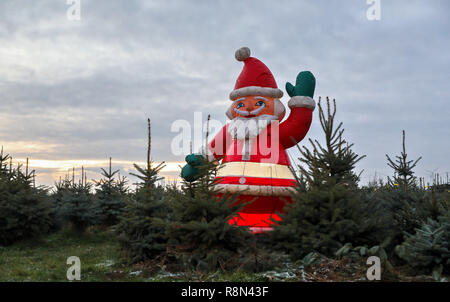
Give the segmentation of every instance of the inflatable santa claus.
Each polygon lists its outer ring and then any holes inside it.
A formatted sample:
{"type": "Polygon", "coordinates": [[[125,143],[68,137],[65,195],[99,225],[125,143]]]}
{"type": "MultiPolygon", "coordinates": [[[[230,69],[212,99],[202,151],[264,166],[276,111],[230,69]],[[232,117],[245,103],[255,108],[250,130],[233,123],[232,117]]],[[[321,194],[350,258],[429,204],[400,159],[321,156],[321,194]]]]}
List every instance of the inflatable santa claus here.
{"type": "MultiPolygon", "coordinates": [[[[236,51],[235,56],[238,61],[244,62],[244,67],[237,80],[234,89],[230,94],[231,105],[225,114],[231,121],[225,125],[208,145],[208,150],[204,155],[210,160],[216,160],[221,159],[223,165],[217,176],[220,180],[217,186],[222,194],[233,193],[239,193],[238,201],[247,203],[240,214],[240,218],[236,218],[231,222],[250,227],[254,233],[270,230],[273,220],[279,220],[277,213],[282,212],[286,203],[291,201],[290,195],[296,183],[287,151],[303,139],[310,128],[315,102],[313,98],[315,86],[315,79],[312,73],[308,71],[300,72],[297,77],[295,86],[286,82],[286,90],[291,98],[288,102],[291,114],[283,121],[285,114],[285,108],[280,99],[284,94],[278,87],[273,75],[266,65],[256,58],[250,56],[250,48],[244,47],[236,51]]],[[[192,154],[186,157],[187,164],[182,170],[181,176],[188,181],[196,180],[195,169],[191,166],[197,157],[192,154]]]]}

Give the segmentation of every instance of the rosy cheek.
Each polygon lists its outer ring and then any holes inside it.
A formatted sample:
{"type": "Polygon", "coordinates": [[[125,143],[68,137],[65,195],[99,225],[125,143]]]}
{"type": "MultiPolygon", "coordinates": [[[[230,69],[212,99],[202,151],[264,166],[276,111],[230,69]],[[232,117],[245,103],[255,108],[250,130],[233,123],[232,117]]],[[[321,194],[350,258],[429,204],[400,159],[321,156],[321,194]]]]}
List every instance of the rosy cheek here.
{"type": "Polygon", "coordinates": [[[235,111],[235,109],[242,111],[247,111],[246,106],[243,106],[239,107],[235,106],[233,109],[234,113],[235,111]]]}
{"type": "Polygon", "coordinates": [[[269,107],[264,108],[261,112],[260,115],[264,114],[271,115],[273,114],[273,108],[269,107]]]}

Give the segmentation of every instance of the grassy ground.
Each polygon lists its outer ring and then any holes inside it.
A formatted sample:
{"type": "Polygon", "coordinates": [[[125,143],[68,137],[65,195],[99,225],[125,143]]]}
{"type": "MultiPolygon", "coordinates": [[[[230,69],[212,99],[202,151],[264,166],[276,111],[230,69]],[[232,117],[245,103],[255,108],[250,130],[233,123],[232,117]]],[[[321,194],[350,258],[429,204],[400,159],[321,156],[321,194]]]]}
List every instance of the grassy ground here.
{"type": "MultiPolygon", "coordinates": [[[[85,281],[109,281],[108,275],[112,268],[120,267],[120,257],[117,244],[107,233],[88,234],[81,236],[69,231],[63,231],[41,239],[23,241],[8,247],[0,247],[0,281],[67,281],[66,273],[70,265],[66,264],[67,258],[71,256],[79,256],[81,263],[81,278],[85,281]]],[[[137,281],[140,279],[127,274],[130,277],[123,280],[137,281]]]]}
{"type": "MultiPolygon", "coordinates": [[[[365,276],[367,267],[362,263],[350,263],[343,260],[325,259],[316,265],[307,267],[292,264],[288,264],[281,269],[259,273],[251,273],[238,271],[231,273],[223,273],[219,272],[207,274],[197,273],[171,273],[163,271],[156,272],[147,266],[127,264],[119,251],[117,240],[108,232],[94,230],[82,236],[70,231],[62,231],[48,236],[44,238],[20,242],[8,247],[0,247],[0,282],[11,281],[44,281],[65,282],[68,268],[67,258],[71,256],[79,256],[81,263],[81,281],[91,281],[95,282],[110,281],[132,282],[141,281],[214,281],[256,282],[273,281],[367,281],[365,276]]],[[[430,276],[409,277],[397,268],[396,272],[383,275],[383,281],[434,281],[430,276]]]]}
{"type": "Polygon", "coordinates": [[[67,281],[66,274],[70,265],[66,264],[68,256],[79,256],[81,263],[81,281],[99,282],[104,281],[186,281],[190,280],[217,281],[265,281],[265,278],[251,274],[236,272],[232,274],[198,274],[192,275],[167,273],[163,272],[156,275],[140,265],[133,265],[127,264],[120,254],[118,244],[114,237],[107,232],[89,233],[82,235],[69,231],[62,231],[45,238],[25,241],[6,247],[0,247],[0,282],[11,281],[44,281],[62,282],[67,281]]]}

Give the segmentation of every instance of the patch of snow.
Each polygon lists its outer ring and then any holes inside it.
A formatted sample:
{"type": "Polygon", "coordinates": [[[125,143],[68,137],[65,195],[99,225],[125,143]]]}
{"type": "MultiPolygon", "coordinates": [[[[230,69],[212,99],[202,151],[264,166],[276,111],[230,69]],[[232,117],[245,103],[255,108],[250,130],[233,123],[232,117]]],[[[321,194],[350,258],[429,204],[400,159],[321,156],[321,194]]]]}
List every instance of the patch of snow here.
{"type": "Polygon", "coordinates": [[[98,267],[109,267],[115,264],[116,263],[112,260],[106,260],[105,262],[99,263],[94,266],[98,267]]]}

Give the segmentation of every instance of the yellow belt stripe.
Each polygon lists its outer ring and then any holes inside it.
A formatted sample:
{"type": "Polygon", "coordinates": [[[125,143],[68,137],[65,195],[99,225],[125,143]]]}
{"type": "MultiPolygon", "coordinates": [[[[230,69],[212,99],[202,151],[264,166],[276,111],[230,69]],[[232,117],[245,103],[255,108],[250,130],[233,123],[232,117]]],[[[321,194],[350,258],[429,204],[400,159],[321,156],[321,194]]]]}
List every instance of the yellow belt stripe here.
{"type": "Polygon", "coordinates": [[[283,179],[295,179],[295,178],[288,166],[269,163],[242,162],[241,162],[227,162],[219,170],[217,174],[218,177],[233,176],[256,177],[272,178],[283,179]]]}

